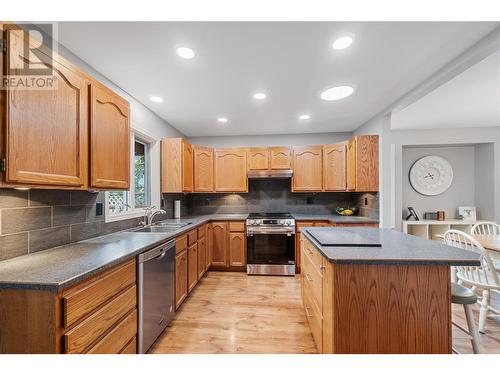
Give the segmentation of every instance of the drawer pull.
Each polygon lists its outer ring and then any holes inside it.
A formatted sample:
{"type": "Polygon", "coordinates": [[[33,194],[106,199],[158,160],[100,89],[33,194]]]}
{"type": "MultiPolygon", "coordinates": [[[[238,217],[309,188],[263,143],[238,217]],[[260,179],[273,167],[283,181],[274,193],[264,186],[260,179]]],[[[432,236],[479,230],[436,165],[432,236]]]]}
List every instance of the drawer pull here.
{"type": "Polygon", "coordinates": [[[310,282],[313,282],[313,280],[309,273],[305,273],[307,274],[305,275],[307,280],[310,282]]]}
{"type": "Polygon", "coordinates": [[[309,307],[305,307],[307,317],[312,317],[313,315],[309,313],[310,308],[309,307]]]}
{"type": "Polygon", "coordinates": [[[322,265],[319,266],[320,270],[322,270],[326,269],[326,266],[322,265]]]}

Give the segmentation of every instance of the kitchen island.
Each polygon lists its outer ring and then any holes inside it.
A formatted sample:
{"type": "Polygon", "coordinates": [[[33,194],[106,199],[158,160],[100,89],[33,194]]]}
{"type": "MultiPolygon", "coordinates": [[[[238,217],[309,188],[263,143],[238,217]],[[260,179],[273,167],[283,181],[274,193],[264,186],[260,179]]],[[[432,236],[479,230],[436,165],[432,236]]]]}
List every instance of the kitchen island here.
{"type": "Polygon", "coordinates": [[[319,353],[451,353],[451,308],[450,265],[479,265],[478,256],[469,252],[388,229],[370,228],[322,228],[312,227],[302,229],[301,251],[302,255],[302,297],[306,315],[319,353]]]}

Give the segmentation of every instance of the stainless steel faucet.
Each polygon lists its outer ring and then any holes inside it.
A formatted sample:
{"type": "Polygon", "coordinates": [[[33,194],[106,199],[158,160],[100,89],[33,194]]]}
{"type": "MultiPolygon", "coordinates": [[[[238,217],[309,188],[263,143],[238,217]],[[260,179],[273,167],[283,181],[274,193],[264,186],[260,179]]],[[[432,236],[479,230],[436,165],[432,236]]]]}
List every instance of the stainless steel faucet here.
{"type": "Polygon", "coordinates": [[[167,213],[163,209],[159,209],[158,210],[156,206],[152,206],[150,207],[146,207],[145,209],[144,220],[139,224],[146,226],[147,226],[151,225],[154,218],[156,216],[159,214],[165,214],[167,213]]]}

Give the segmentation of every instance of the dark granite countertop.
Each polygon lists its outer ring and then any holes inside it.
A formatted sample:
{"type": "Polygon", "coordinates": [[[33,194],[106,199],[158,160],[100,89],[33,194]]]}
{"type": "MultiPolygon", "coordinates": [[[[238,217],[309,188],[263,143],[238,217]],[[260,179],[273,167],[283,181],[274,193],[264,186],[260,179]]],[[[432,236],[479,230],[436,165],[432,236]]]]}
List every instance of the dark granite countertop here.
{"type": "Polygon", "coordinates": [[[468,265],[475,266],[479,265],[479,255],[457,248],[448,246],[436,241],[427,240],[390,229],[375,228],[315,227],[302,228],[302,234],[332,263],[352,264],[419,265],[468,265]],[[330,245],[321,246],[314,236],[321,235],[322,239],[329,243],[335,243],[335,237],[349,238],[353,239],[352,246],[338,246],[330,245]],[[356,246],[360,236],[369,241],[379,242],[382,246],[376,247],[356,246]]]}
{"type": "Polygon", "coordinates": [[[49,290],[61,290],[77,283],[95,274],[134,257],[139,254],[211,220],[229,221],[234,220],[245,220],[248,215],[204,215],[198,216],[184,217],[180,219],[171,219],[163,221],[172,223],[189,222],[190,224],[178,230],[165,233],[145,233],[124,231],[98,237],[18,257],[0,262],[0,289],[11,288],[49,290]]]}
{"type": "MultiPolygon", "coordinates": [[[[178,230],[164,233],[160,232],[150,233],[124,231],[98,237],[18,257],[0,262],[0,289],[11,288],[48,290],[61,290],[77,283],[93,275],[134,257],[139,254],[153,247],[165,242],[202,224],[211,221],[218,221],[245,220],[248,214],[214,214],[210,215],[189,216],[178,219],[169,219],[161,222],[174,223],[191,223],[178,230]]],[[[344,217],[336,215],[294,215],[297,220],[329,220],[333,222],[374,223],[378,221],[360,217],[344,217]]]]}
{"type": "Polygon", "coordinates": [[[369,224],[379,224],[379,219],[373,219],[368,217],[360,216],[345,216],[333,214],[328,215],[328,214],[319,215],[315,214],[291,214],[295,219],[299,221],[329,221],[333,223],[346,223],[369,224]]]}

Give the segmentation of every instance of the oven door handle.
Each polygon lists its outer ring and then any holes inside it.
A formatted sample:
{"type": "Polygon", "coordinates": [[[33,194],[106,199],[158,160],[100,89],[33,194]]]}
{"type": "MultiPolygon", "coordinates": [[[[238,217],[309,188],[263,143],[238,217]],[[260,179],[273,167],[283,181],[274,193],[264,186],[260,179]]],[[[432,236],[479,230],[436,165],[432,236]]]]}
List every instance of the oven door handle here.
{"type": "Polygon", "coordinates": [[[286,234],[287,236],[291,236],[295,234],[293,231],[284,232],[282,231],[264,230],[260,231],[251,231],[253,232],[247,231],[247,236],[249,236],[261,234],[268,234],[266,235],[277,234],[282,235],[286,234]]]}

